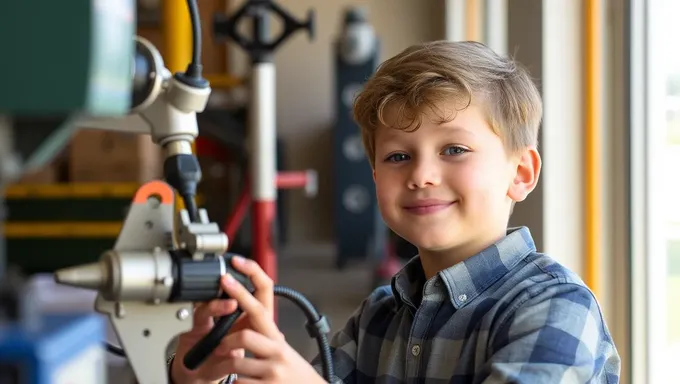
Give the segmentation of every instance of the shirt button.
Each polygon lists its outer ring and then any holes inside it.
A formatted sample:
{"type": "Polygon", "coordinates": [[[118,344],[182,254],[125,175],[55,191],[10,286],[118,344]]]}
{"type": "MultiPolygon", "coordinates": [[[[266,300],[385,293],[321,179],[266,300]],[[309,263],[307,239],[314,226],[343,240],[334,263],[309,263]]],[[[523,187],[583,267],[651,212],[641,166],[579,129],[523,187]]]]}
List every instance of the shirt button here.
{"type": "Polygon", "coordinates": [[[418,345],[413,345],[411,351],[414,356],[418,356],[420,352],[420,346],[418,345]]]}
{"type": "Polygon", "coordinates": [[[437,279],[434,283],[435,288],[436,287],[439,287],[441,284],[442,283],[438,280],[437,279]]]}
{"type": "Polygon", "coordinates": [[[466,294],[462,294],[458,296],[458,299],[462,302],[468,301],[467,300],[467,296],[466,294]]]}

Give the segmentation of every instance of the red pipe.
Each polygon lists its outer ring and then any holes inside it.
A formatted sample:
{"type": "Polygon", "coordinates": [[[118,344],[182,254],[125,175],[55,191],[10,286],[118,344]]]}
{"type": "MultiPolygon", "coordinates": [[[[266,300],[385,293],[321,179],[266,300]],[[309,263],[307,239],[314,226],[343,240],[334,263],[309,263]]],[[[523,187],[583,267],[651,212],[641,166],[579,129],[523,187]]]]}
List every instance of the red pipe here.
{"type": "MultiPolygon", "coordinates": [[[[228,218],[224,225],[225,231],[229,239],[233,239],[242,223],[247,213],[248,208],[251,202],[251,198],[249,186],[247,182],[241,193],[232,213],[228,218]]],[[[308,174],[304,171],[290,171],[286,172],[279,172],[277,175],[277,189],[285,189],[302,188],[306,186],[308,182],[308,174]]]]}
{"type": "MultiPolygon", "coordinates": [[[[276,200],[266,200],[262,201],[253,201],[252,206],[252,257],[271,278],[276,281],[277,272],[276,255],[272,242],[273,225],[276,213],[276,200]]],[[[224,231],[230,240],[234,239],[245,217],[252,199],[250,191],[250,183],[246,182],[232,213],[225,222],[224,231]]],[[[310,181],[308,172],[304,171],[277,172],[276,179],[276,189],[290,189],[306,187],[310,181]]],[[[225,151],[216,143],[207,139],[198,137],[196,141],[196,153],[212,157],[224,162],[228,161],[225,151]]],[[[275,306],[274,313],[275,320],[277,311],[275,306]]]]}
{"type": "Polygon", "coordinates": [[[278,172],[277,175],[276,184],[278,189],[286,189],[303,188],[307,185],[309,177],[307,171],[287,171],[283,172],[278,172]]]}
{"type": "Polygon", "coordinates": [[[195,139],[195,153],[199,156],[207,156],[212,157],[220,161],[224,162],[228,162],[228,156],[226,155],[227,151],[226,151],[215,142],[200,136],[195,139]]]}
{"type": "MultiPolygon", "coordinates": [[[[271,238],[276,210],[276,202],[273,200],[260,200],[253,202],[252,207],[253,216],[252,225],[252,257],[261,267],[266,274],[275,282],[277,281],[277,264],[276,255],[272,245],[272,238],[271,238]]],[[[277,305],[275,305],[273,317],[276,322],[277,317],[277,305]]]]}
{"type": "Polygon", "coordinates": [[[237,232],[247,213],[251,200],[249,184],[246,184],[241,193],[235,207],[233,212],[227,220],[224,226],[226,235],[230,241],[235,238],[237,232]]]}

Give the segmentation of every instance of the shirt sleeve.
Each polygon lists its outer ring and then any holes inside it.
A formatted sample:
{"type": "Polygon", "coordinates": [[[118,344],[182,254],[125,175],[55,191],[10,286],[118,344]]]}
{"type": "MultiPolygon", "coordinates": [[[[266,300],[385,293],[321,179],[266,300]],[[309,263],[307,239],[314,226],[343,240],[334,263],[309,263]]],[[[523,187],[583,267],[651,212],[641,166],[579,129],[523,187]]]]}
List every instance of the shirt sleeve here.
{"type": "Polygon", "coordinates": [[[604,320],[598,303],[588,288],[577,284],[563,283],[548,288],[530,296],[517,306],[501,324],[489,342],[490,349],[482,380],[477,382],[490,383],[508,382],[519,383],[557,382],[582,383],[588,382],[609,383],[619,383],[620,360],[604,320]]]}
{"type": "MultiPolygon", "coordinates": [[[[347,384],[356,382],[356,362],[360,319],[369,299],[365,299],[348,320],[342,329],[335,333],[329,342],[334,366],[334,376],[330,383],[339,384],[347,384]]],[[[323,376],[323,368],[321,356],[317,355],[312,361],[312,364],[319,374],[323,376]]]]}

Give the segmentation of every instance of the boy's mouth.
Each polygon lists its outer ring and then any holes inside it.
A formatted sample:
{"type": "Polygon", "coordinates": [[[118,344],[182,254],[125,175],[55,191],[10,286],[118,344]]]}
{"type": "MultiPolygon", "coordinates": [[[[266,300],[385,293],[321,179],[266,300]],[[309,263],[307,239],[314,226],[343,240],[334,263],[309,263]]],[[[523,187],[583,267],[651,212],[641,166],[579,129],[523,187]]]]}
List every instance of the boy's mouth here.
{"type": "Polygon", "coordinates": [[[407,212],[418,215],[425,215],[441,211],[449,207],[455,203],[455,201],[434,199],[422,199],[411,202],[407,204],[403,207],[407,212]]]}

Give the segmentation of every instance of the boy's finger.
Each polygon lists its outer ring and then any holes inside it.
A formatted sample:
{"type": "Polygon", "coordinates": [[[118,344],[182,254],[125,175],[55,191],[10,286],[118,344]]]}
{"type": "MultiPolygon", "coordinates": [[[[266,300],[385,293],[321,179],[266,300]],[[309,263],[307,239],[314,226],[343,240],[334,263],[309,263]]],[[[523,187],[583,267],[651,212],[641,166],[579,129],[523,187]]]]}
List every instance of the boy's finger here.
{"type": "Polygon", "coordinates": [[[226,358],[241,358],[245,356],[245,350],[240,348],[239,349],[235,349],[224,342],[220,342],[220,343],[210,356],[209,359],[213,360],[212,365],[226,358]]]}
{"type": "Polygon", "coordinates": [[[240,359],[234,359],[229,361],[224,364],[226,369],[230,372],[238,375],[239,377],[236,383],[242,383],[245,378],[243,377],[249,377],[255,383],[262,383],[261,379],[266,379],[271,371],[272,371],[271,362],[264,360],[249,358],[244,358],[240,359]]]}
{"type": "Polygon", "coordinates": [[[262,381],[258,379],[240,378],[237,381],[238,384],[260,384],[261,382],[262,381]]]}
{"type": "Polygon", "coordinates": [[[274,355],[277,353],[280,344],[262,334],[250,329],[245,329],[245,330],[229,335],[222,340],[221,346],[227,346],[231,349],[243,349],[250,352],[256,357],[265,359],[274,355]]]}
{"type": "Polygon", "coordinates": [[[248,277],[252,283],[255,290],[254,295],[265,307],[269,312],[273,312],[274,300],[273,288],[274,284],[273,281],[262,269],[255,261],[246,259],[239,256],[235,256],[231,258],[234,268],[248,277]]]}
{"type": "Polygon", "coordinates": [[[258,300],[241,284],[235,279],[227,273],[222,280],[225,292],[232,298],[236,300],[241,310],[248,315],[248,318],[253,328],[266,336],[273,339],[278,339],[280,333],[278,329],[271,318],[270,311],[258,300]]]}
{"type": "Polygon", "coordinates": [[[195,306],[194,315],[194,329],[201,328],[212,327],[213,323],[213,318],[227,315],[235,311],[238,305],[235,299],[228,299],[226,300],[215,300],[205,303],[201,303],[195,306]]]}

